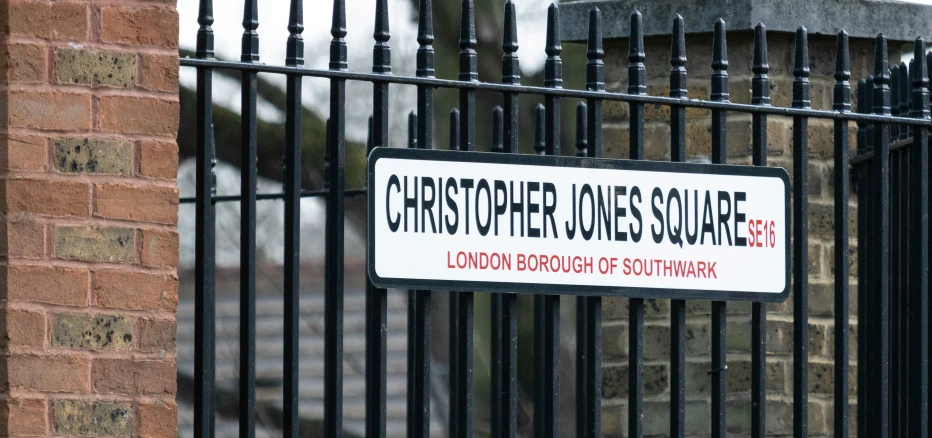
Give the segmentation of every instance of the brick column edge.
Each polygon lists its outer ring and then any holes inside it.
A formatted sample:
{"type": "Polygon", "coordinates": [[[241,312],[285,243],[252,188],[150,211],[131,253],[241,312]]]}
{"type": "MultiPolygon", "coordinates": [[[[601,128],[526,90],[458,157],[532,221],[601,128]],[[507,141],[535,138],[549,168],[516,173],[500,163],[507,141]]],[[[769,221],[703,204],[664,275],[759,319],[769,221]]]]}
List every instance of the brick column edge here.
{"type": "Polygon", "coordinates": [[[174,2],[131,0],[117,2],[98,0],[11,0],[0,3],[0,226],[0,384],[0,436],[120,436],[173,437],[177,435],[175,319],[178,297],[177,173],[178,85],[178,18],[174,2]]]}

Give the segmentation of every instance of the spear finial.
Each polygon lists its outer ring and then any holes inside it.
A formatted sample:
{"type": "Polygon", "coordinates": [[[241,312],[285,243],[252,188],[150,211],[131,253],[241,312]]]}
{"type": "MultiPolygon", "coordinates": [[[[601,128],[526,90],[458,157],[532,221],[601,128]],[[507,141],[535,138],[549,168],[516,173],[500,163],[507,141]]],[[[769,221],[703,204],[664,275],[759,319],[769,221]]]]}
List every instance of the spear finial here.
{"type": "Polygon", "coordinates": [[[291,0],[290,7],[288,28],[289,32],[286,49],[286,66],[304,66],[304,43],[301,35],[304,31],[303,16],[303,0],[291,0]]]}
{"type": "Polygon", "coordinates": [[[545,108],[543,104],[538,104],[535,109],[535,126],[534,149],[537,155],[546,155],[545,130],[545,108]]]}
{"type": "Polygon", "coordinates": [[[259,37],[257,31],[259,25],[257,0],[245,0],[243,20],[242,24],[244,29],[242,40],[242,49],[241,60],[244,62],[259,62],[259,37]]]}

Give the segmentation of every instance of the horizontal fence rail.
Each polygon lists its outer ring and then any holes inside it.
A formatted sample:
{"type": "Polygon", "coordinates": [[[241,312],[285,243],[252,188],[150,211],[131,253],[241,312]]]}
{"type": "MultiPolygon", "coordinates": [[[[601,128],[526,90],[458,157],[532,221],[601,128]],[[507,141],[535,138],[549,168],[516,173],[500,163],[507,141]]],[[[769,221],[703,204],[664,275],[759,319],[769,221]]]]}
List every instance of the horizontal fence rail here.
{"type": "MultiPolygon", "coordinates": [[[[524,94],[543,98],[534,115],[533,149],[536,154],[602,157],[602,104],[608,100],[629,104],[629,160],[644,160],[645,104],[670,107],[670,160],[686,162],[686,109],[711,110],[711,157],[713,164],[726,165],[728,113],[751,114],[753,166],[767,166],[768,117],[792,118],[793,435],[808,436],[808,295],[808,120],[834,120],[833,218],[834,332],[833,436],[928,436],[929,396],[929,163],[928,139],[932,121],[928,75],[932,59],[922,38],[916,39],[913,63],[889,66],[886,37],[877,35],[873,75],[857,82],[857,108],[852,112],[848,34],[838,32],[832,110],[811,109],[808,33],[802,26],[796,31],[791,108],[771,106],[767,35],[763,23],[755,26],[750,105],[730,102],[726,22],[710,23],[713,43],[709,99],[688,96],[684,19],[672,17],[669,96],[647,95],[642,15],[632,12],[629,38],[627,93],[606,91],[600,10],[591,8],[585,67],[586,89],[564,89],[559,6],[548,8],[543,85],[524,85],[520,76],[515,3],[505,0],[500,83],[479,82],[474,0],[462,0],[458,78],[435,77],[432,0],[418,2],[416,75],[411,77],[392,74],[388,0],[376,0],[372,73],[351,71],[347,61],[345,1],[333,0],[329,70],[304,67],[303,1],[291,0],[285,65],[259,63],[258,0],[245,0],[241,61],[221,61],[214,58],[213,1],[200,0],[196,57],[180,59],[181,66],[197,70],[195,197],[180,199],[196,208],[195,437],[215,437],[215,316],[216,202],[241,203],[239,436],[256,435],[256,202],[282,199],[285,228],[283,386],[280,427],[284,436],[297,437],[309,432],[331,437],[344,436],[343,407],[344,226],[347,198],[366,195],[366,188],[346,188],[346,81],[371,83],[374,87],[367,150],[389,146],[389,100],[392,87],[416,86],[417,103],[409,118],[409,148],[434,148],[434,89],[458,90],[459,107],[450,109],[449,150],[476,151],[476,118],[492,116],[492,153],[519,153],[519,101],[524,94]],[[322,431],[303,431],[299,384],[300,202],[309,197],[326,198],[323,411],[322,431]],[[242,76],[242,183],[239,195],[216,195],[212,76],[215,70],[233,70],[242,76]],[[283,193],[257,193],[257,74],[284,74],[286,83],[283,193]],[[330,81],[330,110],[323,157],[302,157],[301,86],[305,76],[330,81]],[[857,431],[849,431],[849,276],[857,279],[857,431]],[[574,147],[560,148],[562,99],[577,99],[574,147]],[[302,160],[324,160],[323,188],[302,187],[302,160]],[[849,195],[856,192],[857,270],[850,273],[849,195]],[[477,109],[476,92],[501,93],[502,107],[477,109]],[[849,158],[848,122],[857,122],[857,152],[849,158]]],[[[600,296],[576,297],[576,355],[562,356],[559,294],[533,296],[533,435],[553,438],[574,429],[577,436],[602,436],[602,301],[600,296]],[[575,365],[575,385],[561,385],[561,367],[575,365]],[[573,426],[566,425],[561,404],[575,398],[573,426]],[[561,388],[575,387],[574,398],[561,393],[561,388]]],[[[502,292],[491,296],[490,432],[495,436],[517,436],[521,414],[518,404],[518,296],[502,292]]],[[[453,290],[449,299],[449,348],[447,434],[454,437],[474,436],[474,292],[453,290]]],[[[431,363],[431,290],[409,290],[408,294],[406,424],[407,436],[430,436],[435,399],[431,363]]],[[[387,290],[375,287],[367,277],[365,317],[365,435],[371,437],[387,436],[387,290]]],[[[670,301],[669,436],[686,435],[686,300],[670,301]]],[[[727,428],[727,303],[721,300],[711,305],[710,435],[724,438],[727,428]]],[[[628,436],[641,437],[644,433],[644,298],[628,299],[628,436]]],[[[767,305],[756,302],[751,306],[751,436],[767,435],[767,305]]]]}

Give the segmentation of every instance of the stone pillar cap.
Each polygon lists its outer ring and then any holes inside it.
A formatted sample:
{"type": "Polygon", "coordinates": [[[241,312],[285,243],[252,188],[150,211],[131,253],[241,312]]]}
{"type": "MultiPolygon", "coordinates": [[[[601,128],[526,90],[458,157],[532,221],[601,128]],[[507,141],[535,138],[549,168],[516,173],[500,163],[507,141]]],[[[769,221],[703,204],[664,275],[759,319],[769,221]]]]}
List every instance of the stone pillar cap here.
{"type": "Polygon", "coordinates": [[[932,6],[891,0],[729,0],[599,0],[561,3],[562,41],[581,42],[587,40],[588,12],[595,5],[601,10],[603,39],[627,39],[629,35],[630,14],[637,9],[644,15],[644,36],[671,35],[673,16],[678,13],[684,17],[686,33],[711,33],[715,19],[724,18],[728,31],[741,30],[752,30],[758,22],[762,22],[769,32],[795,32],[800,25],[805,26],[811,34],[835,35],[843,27],[852,38],[873,38],[882,31],[890,41],[911,41],[920,36],[927,37],[932,29],[932,6]]]}

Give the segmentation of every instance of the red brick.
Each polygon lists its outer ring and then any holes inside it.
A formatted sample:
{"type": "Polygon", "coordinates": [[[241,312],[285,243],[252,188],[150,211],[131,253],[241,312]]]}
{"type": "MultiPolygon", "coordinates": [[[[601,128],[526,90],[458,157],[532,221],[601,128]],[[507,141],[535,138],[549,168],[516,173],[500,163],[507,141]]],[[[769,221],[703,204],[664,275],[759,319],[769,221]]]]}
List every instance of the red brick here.
{"type": "Polygon", "coordinates": [[[11,345],[41,348],[45,345],[47,323],[45,313],[16,309],[8,309],[5,313],[5,326],[8,340],[11,345]]]}
{"type": "Polygon", "coordinates": [[[174,137],[177,132],[179,120],[179,102],[152,98],[124,96],[102,96],[99,103],[99,124],[101,131],[169,136],[174,137]]]}
{"type": "Polygon", "coordinates": [[[165,319],[141,318],[137,321],[135,329],[138,342],[138,351],[146,353],[159,353],[174,352],[176,348],[176,337],[177,331],[175,319],[165,319]]]}
{"type": "Polygon", "coordinates": [[[82,182],[17,179],[15,180],[8,180],[6,189],[7,207],[9,213],[26,213],[39,215],[54,216],[88,217],[90,213],[90,189],[89,184],[82,182]]]}
{"type": "Polygon", "coordinates": [[[177,417],[178,419],[177,406],[172,401],[167,402],[141,403],[138,406],[139,428],[139,435],[146,437],[157,438],[173,438],[177,436],[178,432],[177,417]]]}
{"type": "Polygon", "coordinates": [[[139,79],[139,85],[148,90],[177,93],[179,88],[179,59],[176,54],[166,55],[144,54],[142,57],[142,63],[141,76],[139,79]]]}
{"type": "Polygon", "coordinates": [[[86,41],[88,36],[88,13],[87,2],[53,1],[55,2],[16,0],[10,0],[8,7],[8,17],[3,21],[8,26],[9,34],[54,39],[86,41]]]}
{"type": "Polygon", "coordinates": [[[139,168],[139,172],[143,176],[160,179],[173,180],[177,179],[178,163],[179,157],[177,144],[173,142],[140,141],[139,168]]]}
{"type": "Polygon", "coordinates": [[[29,219],[14,219],[7,223],[4,235],[0,237],[5,237],[6,253],[10,258],[40,259],[44,257],[45,253],[45,225],[29,219]]]}
{"type": "Polygon", "coordinates": [[[150,395],[155,394],[174,395],[176,390],[176,372],[174,360],[105,359],[98,359],[93,362],[91,376],[94,392],[102,394],[119,394],[136,395],[141,394],[150,395]]]}
{"type": "Polygon", "coordinates": [[[96,216],[106,218],[172,225],[177,223],[178,205],[178,190],[174,188],[143,186],[133,186],[126,184],[96,184],[96,216]]]}
{"type": "Polygon", "coordinates": [[[87,358],[80,356],[54,355],[20,355],[14,354],[8,357],[8,373],[10,388],[35,391],[56,392],[87,392],[89,388],[89,364],[87,358]]]}
{"type": "Polygon", "coordinates": [[[45,46],[30,44],[18,44],[10,43],[3,48],[4,53],[0,60],[0,68],[5,72],[7,80],[11,83],[36,84],[45,82],[47,78],[48,64],[47,49],[45,46]]]}
{"type": "Polygon", "coordinates": [[[1,418],[8,418],[7,425],[8,429],[4,431],[10,436],[35,435],[47,435],[47,428],[48,404],[44,399],[37,399],[14,398],[6,400],[2,403],[4,414],[1,418]]]}
{"type": "Polygon", "coordinates": [[[151,267],[164,267],[173,268],[177,267],[179,258],[179,244],[177,232],[173,231],[151,230],[141,230],[142,234],[142,249],[141,260],[144,266],[151,267]]]}
{"type": "Polygon", "coordinates": [[[179,24],[177,14],[173,8],[159,7],[135,7],[118,5],[116,6],[102,7],[100,11],[101,27],[101,39],[105,42],[128,44],[135,46],[154,46],[162,48],[176,48],[178,43],[179,24]]]}
{"type": "Polygon", "coordinates": [[[6,278],[7,299],[29,301],[68,306],[86,306],[88,302],[89,286],[89,271],[82,269],[76,269],[57,267],[41,267],[19,266],[14,265],[7,268],[6,272],[0,271],[6,278]]]}
{"type": "Polygon", "coordinates": [[[178,280],[172,275],[140,273],[115,270],[102,270],[96,272],[96,279],[95,288],[98,306],[104,307],[131,310],[159,310],[176,311],[178,303],[178,280]]]}
{"type": "Polygon", "coordinates": [[[6,154],[0,154],[0,169],[5,170],[24,170],[41,171],[46,170],[48,161],[47,144],[47,139],[44,137],[14,134],[5,134],[0,136],[2,143],[6,143],[6,154]]]}
{"type": "Polygon", "coordinates": [[[73,93],[22,91],[11,91],[7,102],[8,108],[9,126],[24,127],[49,130],[61,130],[70,131],[87,130],[91,128],[91,98],[89,94],[73,93]]]}

